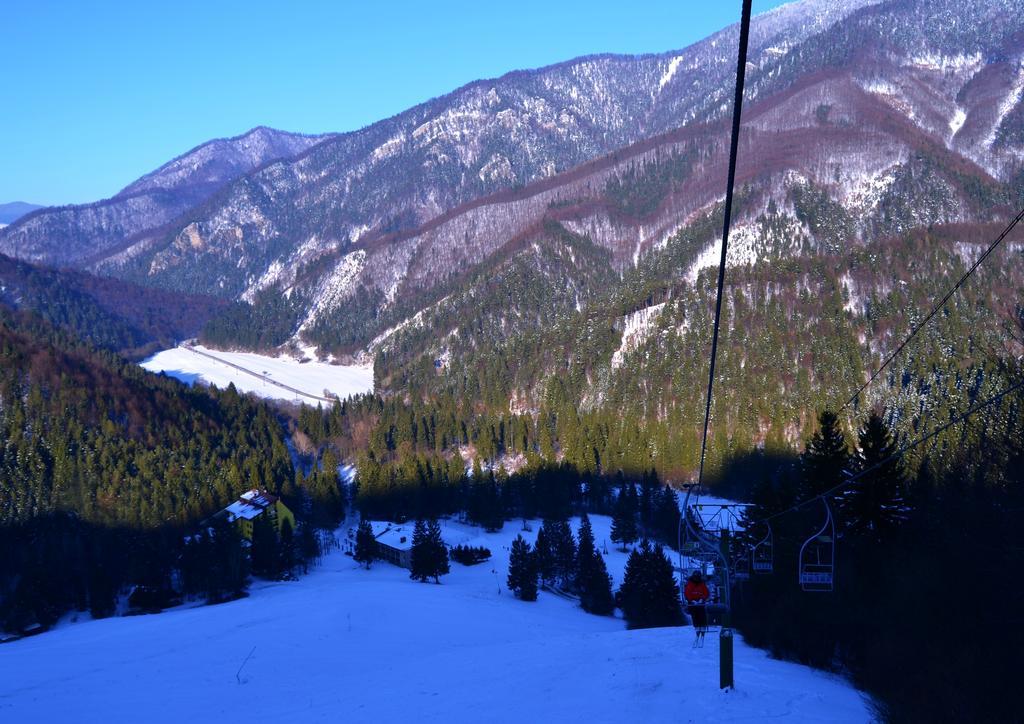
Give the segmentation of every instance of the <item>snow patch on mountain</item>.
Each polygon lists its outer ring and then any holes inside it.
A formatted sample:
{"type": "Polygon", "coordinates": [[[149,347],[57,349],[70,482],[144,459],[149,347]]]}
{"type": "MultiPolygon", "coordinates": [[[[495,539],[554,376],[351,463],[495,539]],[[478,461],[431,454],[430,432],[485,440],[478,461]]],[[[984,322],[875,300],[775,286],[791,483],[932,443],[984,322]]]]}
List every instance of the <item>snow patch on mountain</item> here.
{"type": "MultiPolygon", "coordinates": [[[[735,227],[730,231],[729,248],[726,261],[727,267],[732,267],[756,264],[759,259],[758,247],[759,233],[758,228],[755,224],[747,223],[735,227]]],[[[691,284],[695,283],[701,270],[708,267],[715,267],[720,264],[722,244],[720,238],[710,244],[702,250],[698,257],[691,265],[685,276],[691,284]]]]}
{"type": "Polygon", "coordinates": [[[285,270],[284,264],[279,260],[274,260],[257,281],[249,286],[241,296],[242,300],[251,304],[254,300],[258,292],[275,284],[281,277],[285,270]]]}
{"type": "Polygon", "coordinates": [[[416,327],[422,326],[424,315],[427,309],[422,309],[414,315],[405,319],[393,326],[383,332],[371,341],[366,350],[366,356],[371,358],[376,355],[377,351],[395,334],[404,329],[411,326],[416,327]]]}
{"type": "Polygon", "coordinates": [[[984,59],[980,52],[969,54],[960,53],[949,55],[933,52],[927,52],[915,55],[908,59],[908,64],[912,67],[946,73],[967,71],[972,72],[977,70],[982,66],[984,59]]]}
{"type": "Polygon", "coordinates": [[[403,149],[405,141],[405,134],[401,132],[391,137],[375,149],[371,154],[371,161],[378,162],[396,155],[403,149]]]}
{"type": "Polygon", "coordinates": [[[494,182],[502,180],[511,181],[515,180],[515,174],[510,161],[504,154],[494,154],[481,168],[478,174],[481,181],[486,182],[494,182]]]}
{"type": "Polygon", "coordinates": [[[664,309],[665,303],[655,305],[638,310],[622,317],[621,321],[623,328],[622,338],[618,349],[613,353],[611,364],[613,370],[619,368],[628,354],[641,346],[650,335],[654,324],[660,316],[664,309]]]}
{"type": "Polygon", "coordinates": [[[358,276],[364,267],[366,260],[366,251],[361,249],[350,253],[341,258],[330,273],[318,283],[313,303],[298,330],[300,334],[327,314],[343,312],[340,305],[352,296],[358,276]]]}
{"type": "Polygon", "coordinates": [[[991,148],[995,142],[1000,128],[1006,117],[1021,100],[1024,95],[1024,61],[1018,67],[1017,74],[1007,94],[1000,103],[997,109],[995,121],[991,130],[984,142],[984,147],[991,148]]]}
{"type": "Polygon", "coordinates": [[[953,117],[949,120],[950,138],[955,137],[966,121],[967,115],[963,108],[958,106],[955,110],[953,117]]]}
{"type": "Polygon", "coordinates": [[[685,56],[679,55],[681,56],[676,56],[671,59],[667,68],[659,80],[658,87],[659,92],[668,84],[675,74],[681,62],[684,60],[685,56]]]}
{"type": "Polygon", "coordinates": [[[873,212],[895,180],[900,163],[896,163],[877,173],[865,172],[858,174],[853,174],[844,180],[841,188],[842,198],[845,206],[855,213],[866,214],[873,212]]]}
{"type": "Polygon", "coordinates": [[[846,272],[840,279],[840,282],[847,298],[843,308],[848,312],[855,314],[859,314],[863,311],[866,300],[865,296],[860,293],[857,286],[850,273],[846,272]]]}

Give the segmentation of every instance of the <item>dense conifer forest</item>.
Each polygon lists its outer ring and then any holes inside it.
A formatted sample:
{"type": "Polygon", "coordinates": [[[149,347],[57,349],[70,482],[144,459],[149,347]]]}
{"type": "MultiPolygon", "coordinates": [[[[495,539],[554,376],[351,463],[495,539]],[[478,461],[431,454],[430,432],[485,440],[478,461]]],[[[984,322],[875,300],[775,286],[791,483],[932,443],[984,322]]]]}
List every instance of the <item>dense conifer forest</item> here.
{"type": "Polygon", "coordinates": [[[182,578],[178,593],[202,595],[213,601],[245,591],[249,563],[230,529],[220,536],[200,531],[199,522],[254,487],[283,495],[301,518],[299,530],[254,542],[253,573],[272,576],[298,569],[302,561],[315,559],[324,542],[314,527],[333,528],[343,511],[334,471],[333,498],[319,494],[320,472],[297,481],[280,420],[270,408],[228,389],[189,388],[174,380],[149,374],[114,354],[83,342],[32,314],[0,307],[0,544],[7,553],[0,564],[0,627],[15,632],[30,624],[50,625],[67,610],[90,610],[95,617],[112,614],[120,594],[132,587],[156,590],[148,607],[160,608],[174,599],[172,580],[182,578]]]}
{"type": "Polygon", "coordinates": [[[171,346],[178,341],[195,335],[209,319],[225,306],[223,301],[210,297],[168,292],[72,270],[54,270],[36,266],[0,255],[0,303],[32,312],[47,322],[99,348],[119,353],[129,359],[138,360],[159,349],[171,346]]]}

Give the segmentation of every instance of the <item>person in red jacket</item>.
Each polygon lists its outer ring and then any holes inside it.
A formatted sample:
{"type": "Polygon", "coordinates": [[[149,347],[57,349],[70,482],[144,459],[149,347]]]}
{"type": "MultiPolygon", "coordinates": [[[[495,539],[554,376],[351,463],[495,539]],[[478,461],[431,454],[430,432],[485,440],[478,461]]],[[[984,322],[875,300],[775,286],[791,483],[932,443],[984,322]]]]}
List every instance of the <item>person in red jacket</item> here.
{"type": "Polygon", "coordinates": [[[702,638],[707,630],[708,622],[706,606],[710,598],[709,590],[700,571],[694,571],[688,579],[684,588],[684,597],[687,602],[687,609],[698,637],[702,638]]]}

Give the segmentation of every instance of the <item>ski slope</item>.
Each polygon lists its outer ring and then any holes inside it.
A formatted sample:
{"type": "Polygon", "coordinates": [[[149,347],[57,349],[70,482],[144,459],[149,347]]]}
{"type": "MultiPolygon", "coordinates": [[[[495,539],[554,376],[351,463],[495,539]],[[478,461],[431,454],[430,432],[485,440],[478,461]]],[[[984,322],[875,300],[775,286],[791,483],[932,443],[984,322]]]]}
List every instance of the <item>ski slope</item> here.
{"type": "MultiPolygon", "coordinates": [[[[251,722],[520,722],[524,720],[570,722],[747,722],[774,719],[792,722],[866,722],[871,712],[859,693],[843,680],[794,664],[776,661],[736,640],[736,690],[719,691],[717,637],[710,633],[705,649],[693,649],[691,628],[626,631],[622,620],[586,615],[571,602],[542,591],[537,603],[519,602],[505,590],[508,546],[522,525],[515,521],[496,534],[481,534],[479,529],[447,521],[442,531],[449,543],[486,544],[495,557],[470,569],[455,563],[440,585],[414,583],[404,570],[380,562],[367,572],[338,550],[299,582],[255,583],[250,598],[216,606],[185,607],[155,615],[67,623],[53,631],[0,647],[0,720],[21,723],[68,721],[85,723],[246,721],[251,722]]],[[[626,556],[609,545],[607,562],[618,583],[626,556]]],[[[608,536],[610,519],[592,518],[599,547],[608,536]]]]}
{"type": "Polygon", "coordinates": [[[275,357],[245,352],[226,352],[197,345],[193,347],[181,346],[159,352],[141,363],[142,367],[153,372],[162,372],[189,384],[199,382],[225,388],[232,382],[240,392],[251,392],[263,398],[327,405],[334,402],[327,393],[343,399],[351,395],[373,391],[373,365],[338,365],[312,360],[303,362],[287,356],[275,357]]]}

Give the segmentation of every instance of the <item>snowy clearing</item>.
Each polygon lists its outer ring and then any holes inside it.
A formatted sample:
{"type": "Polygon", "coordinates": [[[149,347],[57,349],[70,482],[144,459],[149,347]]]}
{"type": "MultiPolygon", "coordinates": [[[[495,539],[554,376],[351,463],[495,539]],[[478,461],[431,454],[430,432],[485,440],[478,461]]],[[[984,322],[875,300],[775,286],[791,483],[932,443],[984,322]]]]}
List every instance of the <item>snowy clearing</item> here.
{"type": "Polygon", "coordinates": [[[623,327],[622,337],[619,347],[613,354],[611,364],[613,370],[621,367],[627,355],[639,347],[646,341],[665,306],[664,302],[635,311],[621,318],[623,327]]]}
{"type": "Polygon", "coordinates": [[[315,405],[332,403],[328,393],[343,399],[351,395],[373,391],[373,370],[371,365],[335,365],[314,360],[303,362],[287,356],[273,357],[252,353],[211,350],[198,345],[194,347],[181,346],[160,352],[141,363],[142,367],[153,372],[161,372],[189,384],[200,382],[225,388],[232,382],[240,392],[250,392],[267,399],[278,399],[315,405]]]}
{"type": "MultiPolygon", "coordinates": [[[[709,635],[705,649],[694,649],[692,628],[627,631],[622,620],[586,615],[572,602],[543,591],[535,604],[518,601],[504,589],[509,545],[522,526],[516,520],[494,535],[451,521],[442,523],[446,540],[490,547],[494,559],[471,568],[455,563],[441,585],[413,583],[405,570],[380,562],[366,572],[340,551],[332,553],[318,569],[296,582],[256,583],[249,598],[217,606],[185,607],[161,614],[65,624],[54,631],[6,645],[0,651],[0,720],[23,722],[194,722],[217,721],[278,722],[510,721],[611,722],[745,722],[779,718],[795,722],[866,722],[872,717],[863,697],[844,680],[794,664],[776,661],[736,640],[736,690],[719,691],[717,635],[709,635]]],[[[609,544],[606,561],[618,584],[626,556],[609,544]]],[[[609,535],[610,518],[592,517],[598,547],[609,535]]],[[[532,541],[540,524],[523,535],[532,541]]]]}

